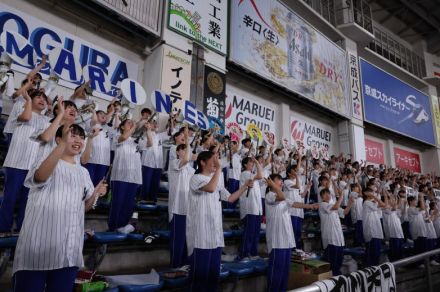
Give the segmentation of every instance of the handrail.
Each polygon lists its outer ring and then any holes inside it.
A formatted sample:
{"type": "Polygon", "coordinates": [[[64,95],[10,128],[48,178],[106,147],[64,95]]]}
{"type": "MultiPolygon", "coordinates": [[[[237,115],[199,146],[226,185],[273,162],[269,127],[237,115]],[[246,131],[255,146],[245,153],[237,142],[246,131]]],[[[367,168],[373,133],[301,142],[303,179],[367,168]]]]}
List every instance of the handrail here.
{"type": "MultiPolygon", "coordinates": [[[[399,267],[406,266],[413,263],[423,260],[425,261],[425,267],[427,271],[428,284],[429,292],[433,291],[432,284],[431,266],[430,263],[429,258],[435,255],[440,254],[440,248],[434,250],[402,259],[391,263],[395,267],[399,267]]],[[[312,284],[307,286],[291,290],[288,292],[321,292],[318,286],[312,284]]]]}

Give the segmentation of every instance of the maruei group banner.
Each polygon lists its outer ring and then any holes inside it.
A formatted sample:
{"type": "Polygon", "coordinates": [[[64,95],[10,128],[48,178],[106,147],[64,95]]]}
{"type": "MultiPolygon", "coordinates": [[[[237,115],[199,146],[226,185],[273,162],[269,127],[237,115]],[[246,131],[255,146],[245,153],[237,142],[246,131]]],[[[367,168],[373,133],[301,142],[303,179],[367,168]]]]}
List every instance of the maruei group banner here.
{"type": "Polygon", "coordinates": [[[228,4],[228,0],[170,0],[168,10],[168,27],[173,30],[187,37],[203,44],[209,48],[225,55],[227,51],[227,41],[228,37],[227,32],[228,4]]]}
{"type": "Polygon", "coordinates": [[[301,119],[294,117],[290,117],[290,140],[291,144],[297,147],[303,146],[306,150],[310,149],[315,151],[329,153],[333,153],[332,142],[334,138],[333,135],[333,131],[331,127],[322,126],[312,123],[307,122],[301,119]]]}
{"type": "Polygon", "coordinates": [[[384,153],[384,145],[383,143],[372,140],[365,138],[365,146],[366,158],[367,162],[378,164],[385,164],[384,153]]]}
{"type": "Polygon", "coordinates": [[[73,35],[30,15],[14,9],[4,4],[0,4],[0,29],[1,41],[0,52],[6,51],[14,61],[12,69],[25,74],[39,62],[43,54],[49,55],[49,61],[40,72],[47,76],[51,71],[61,79],[59,84],[73,89],[85,80],[90,80],[94,95],[110,100],[116,95],[121,81],[128,78],[137,80],[138,68],[137,64],[102,48],[93,43],[85,41],[78,35],[73,35]]]}
{"type": "Polygon", "coordinates": [[[244,132],[248,124],[252,123],[256,125],[261,131],[266,132],[276,133],[275,126],[275,112],[273,108],[261,104],[252,100],[239,95],[234,92],[227,89],[226,98],[226,103],[225,122],[226,128],[233,123],[236,123],[244,132]]]}
{"type": "Polygon", "coordinates": [[[361,76],[361,81],[363,94],[364,110],[364,119],[368,122],[430,144],[435,144],[430,98],[426,95],[384,71],[360,58],[361,76]]]}
{"type": "Polygon", "coordinates": [[[278,1],[243,1],[233,0],[231,4],[230,43],[230,60],[247,69],[333,111],[345,116],[350,116],[348,101],[349,94],[347,70],[346,52],[301,18],[278,1]]]}

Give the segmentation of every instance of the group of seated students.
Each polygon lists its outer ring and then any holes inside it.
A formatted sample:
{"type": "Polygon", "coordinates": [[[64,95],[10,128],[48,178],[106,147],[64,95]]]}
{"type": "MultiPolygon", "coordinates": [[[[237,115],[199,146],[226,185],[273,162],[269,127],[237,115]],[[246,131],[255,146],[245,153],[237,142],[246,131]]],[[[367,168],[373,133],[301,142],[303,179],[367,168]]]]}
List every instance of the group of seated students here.
{"type": "Polygon", "coordinates": [[[138,121],[121,116],[121,103],[114,99],[105,111],[97,110],[90,120],[77,122],[78,110],[85,104],[87,96],[85,85],[78,86],[70,98],[51,100],[36,86],[42,81],[38,72],[45,60],[30,73],[13,96],[14,104],[4,130],[10,144],[4,163],[5,175],[4,197],[0,209],[0,233],[19,232],[13,267],[13,291],[71,291],[77,271],[83,266],[84,212],[93,208],[99,198],[111,191],[111,202],[108,220],[108,231],[131,232],[130,223],[138,192],[142,198],[155,204],[166,159],[169,184],[168,210],[169,214],[171,268],[189,265],[190,291],[217,291],[224,239],[223,235],[222,202],[232,209],[239,205],[240,218],[243,225],[243,237],[238,251],[240,259],[257,258],[261,227],[265,226],[268,255],[267,291],[286,291],[292,250],[300,247],[304,209],[318,210],[324,259],[330,263],[333,275],[340,275],[345,243],[342,224],[355,227],[355,244],[366,248],[366,265],[378,265],[383,241],[389,241],[389,258],[393,261],[402,257],[402,246],[405,240],[414,241],[416,253],[434,249],[440,236],[440,221],[435,190],[439,188],[439,178],[431,174],[421,175],[397,168],[376,167],[355,161],[343,155],[312,159],[297,149],[289,150],[268,145],[255,148],[251,140],[232,141],[226,136],[220,139],[210,132],[198,133],[189,126],[176,127],[173,118],[164,132],[159,131],[150,109],[144,108],[138,121]],[[165,160],[163,144],[168,139],[174,141],[165,160]],[[16,204],[19,212],[14,216],[16,204]]]}

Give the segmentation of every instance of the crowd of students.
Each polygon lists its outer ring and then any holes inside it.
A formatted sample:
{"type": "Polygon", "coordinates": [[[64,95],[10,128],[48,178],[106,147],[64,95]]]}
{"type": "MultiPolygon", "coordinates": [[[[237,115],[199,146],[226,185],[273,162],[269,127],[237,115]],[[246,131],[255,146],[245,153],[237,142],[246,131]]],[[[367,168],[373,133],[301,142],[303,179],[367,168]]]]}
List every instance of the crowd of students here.
{"type": "Polygon", "coordinates": [[[140,121],[135,121],[121,114],[121,103],[114,99],[105,110],[94,111],[91,120],[76,123],[79,111],[87,101],[86,85],[79,86],[67,101],[61,97],[52,102],[39,87],[41,80],[38,70],[44,65],[44,58],[42,63],[28,75],[14,95],[14,105],[4,130],[10,142],[9,149],[3,166],[6,172],[3,202],[0,207],[0,232],[20,232],[14,259],[13,280],[14,291],[71,291],[77,270],[83,266],[82,254],[84,226],[84,212],[93,208],[100,196],[107,194],[108,183],[112,194],[108,223],[108,231],[131,232],[130,223],[138,193],[145,200],[155,203],[166,159],[169,184],[168,210],[169,214],[171,267],[178,268],[189,264],[190,291],[215,291],[217,287],[224,244],[222,217],[222,207],[238,207],[243,227],[243,236],[239,251],[239,259],[257,258],[260,230],[265,225],[269,265],[267,275],[268,291],[286,291],[292,249],[302,246],[301,234],[304,209],[319,210],[323,256],[330,264],[334,275],[340,274],[345,243],[342,224],[355,227],[355,244],[366,246],[366,265],[379,265],[380,249],[385,240],[389,242],[389,258],[393,261],[402,257],[402,246],[405,240],[412,240],[418,253],[434,249],[440,236],[440,219],[437,203],[436,191],[439,187],[439,178],[431,174],[422,175],[384,166],[374,167],[342,155],[317,160],[300,154],[301,150],[265,145],[255,148],[251,140],[231,141],[227,135],[220,139],[210,132],[199,133],[187,126],[177,127],[172,118],[165,132],[160,132],[149,108],[142,109],[140,121]],[[168,153],[165,157],[163,143],[168,140],[174,141],[168,153]],[[18,213],[14,217],[14,210],[18,203],[18,213]]]}

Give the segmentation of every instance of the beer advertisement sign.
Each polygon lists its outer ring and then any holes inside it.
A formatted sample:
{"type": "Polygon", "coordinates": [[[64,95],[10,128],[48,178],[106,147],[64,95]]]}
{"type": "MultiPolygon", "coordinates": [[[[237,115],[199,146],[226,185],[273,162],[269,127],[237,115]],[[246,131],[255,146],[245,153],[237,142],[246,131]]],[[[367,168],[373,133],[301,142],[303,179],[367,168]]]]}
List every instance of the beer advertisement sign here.
{"type": "Polygon", "coordinates": [[[271,1],[254,0],[250,1],[232,1],[231,14],[230,60],[235,63],[308,99],[344,116],[350,116],[348,100],[349,94],[346,52],[305,21],[279,1],[271,1]]]}

